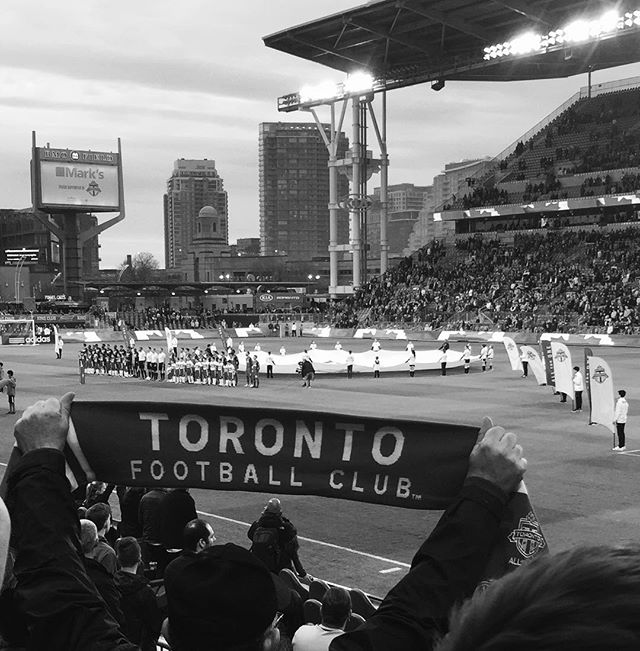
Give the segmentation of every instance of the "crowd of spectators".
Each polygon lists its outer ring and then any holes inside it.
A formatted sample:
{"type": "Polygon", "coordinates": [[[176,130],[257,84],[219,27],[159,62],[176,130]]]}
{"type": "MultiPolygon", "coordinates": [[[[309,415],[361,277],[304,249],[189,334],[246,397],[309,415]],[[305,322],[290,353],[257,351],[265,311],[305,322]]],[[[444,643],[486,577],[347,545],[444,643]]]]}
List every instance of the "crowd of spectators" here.
{"type": "Polygon", "coordinates": [[[640,331],[640,230],[631,226],[618,230],[567,230],[536,234],[516,234],[513,246],[480,235],[458,242],[455,248],[447,249],[435,242],[381,276],[372,280],[334,308],[333,317],[337,325],[343,327],[366,326],[378,323],[419,324],[428,328],[489,327],[512,330],[591,332],[636,334],[640,331]]]}
{"type": "Polygon", "coordinates": [[[640,189],[640,174],[626,173],[617,181],[613,180],[609,173],[603,177],[598,176],[585,179],[580,189],[580,196],[593,196],[605,194],[612,194],[629,192],[633,192],[640,189]]]}

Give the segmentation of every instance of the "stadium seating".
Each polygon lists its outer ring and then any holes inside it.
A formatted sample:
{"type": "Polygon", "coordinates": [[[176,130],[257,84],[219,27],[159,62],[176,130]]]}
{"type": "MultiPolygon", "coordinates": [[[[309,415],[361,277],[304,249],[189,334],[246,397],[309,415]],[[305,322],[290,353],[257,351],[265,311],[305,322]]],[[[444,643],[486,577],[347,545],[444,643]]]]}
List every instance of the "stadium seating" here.
{"type": "Polygon", "coordinates": [[[531,232],[515,232],[507,238],[477,235],[457,242],[456,246],[430,245],[400,263],[382,276],[372,279],[351,296],[332,308],[327,319],[344,327],[390,326],[456,329],[501,329],[507,331],[550,331],[640,334],[640,290],[634,280],[640,277],[640,230],[637,223],[531,232]],[[366,322],[358,322],[357,317],[365,307],[369,309],[366,322]]]}
{"type": "Polygon", "coordinates": [[[485,178],[469,179],[469,192],[449,202],[445,209],[458,210],[484,206],[492,206],[544,200],[564,199],[590,195],[585,192],[595,192],[593,184],[585,191],[585,183],[597,176],[596,172],[603,172],[598,194],[610,194],[638,189],[639,185],[637,149],[640,142],[640,89],[633,88],[581,98],[527,140],[519,142],[514,151],[499,163],[498,168],[488,172],[485,178]]]}

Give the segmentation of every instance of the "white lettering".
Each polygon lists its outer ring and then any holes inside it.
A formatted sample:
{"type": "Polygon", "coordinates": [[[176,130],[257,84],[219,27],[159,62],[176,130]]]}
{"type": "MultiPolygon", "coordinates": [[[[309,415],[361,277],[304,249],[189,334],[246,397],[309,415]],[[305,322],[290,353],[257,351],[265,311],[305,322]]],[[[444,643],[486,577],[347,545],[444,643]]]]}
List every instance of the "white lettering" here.
{"type": "Polygon", "coordinates": [[[198,452],[204,449],[208,442],[209,436],[209,429],[208,422],[200,416],[191,414],[181,417],[179,425],[179,440],[184,449],[189,452],[198,452]],[[188,439],[188,427],[191,422],[199,424],[200,432],[197,441],[193,443],[188,439]]]}
{"type": "Polygon", "coordinates": [[[245,485],[251,481],[255,484],[259,483],[257,472],[254,464],[248,464],[246,470],[244,478],[245,485]]]}
{"type": "Polygon", "coordinates": [[[332,488],[339,490],[343,488],[343,482],[338,482],[334,479],[337,475],[344,476],[344,472],[340,470],[333,470],[330,475],[329,483],[332,488]]]}
{"type": "Polygon", "coordinates": [[[159,425],[160,421],[165,421],[169,420],[169,416],[165,413],[139,413],[139,419],[144,421],[146,420],[151,421],[151,433],[152,451],[160,451],[159,425]]]}
{"type": "Polygon", "coordinates": [[[219,467],[220,483],[228,483],[232,482],[233,476],[232,478],[233,467],[231,463],[225,462],[220,462],[219,467]]]}
{"type": "Polygon", "coordinates": [[[353,492],[364,492],[364,488],[357,486],[358,474],[356,470],[353,475],[352,488],[353,492]]]}
{"type": "Polygon", "coordinates": [[[183,461],[176,461],[173,468],[174,475],[178,480],[182,481],[187,478],[188,473],[188,469],[187,464],[183,461]],[[182,469],[179,473],[179,469],[178,471],[179,466],[182,469]]]}
{"type": "Polygon", "coordinates": [[[279,453],[283,447],[284,437],[284,429],[282,424],[278,421],[274,419],[261,419],[256,423],[255,430],[255,446],[257,451],[264,456],[273,456],[279,453]],[[267,446],[264,441],[264,430],[268,427],[275,429],[275,440],[272,446],[267,446]]]}
{"type": "Polygon", "coordinates": [[[165,472],[163,464],[158,460],[153,460],[150,465],[150,471],[151,475],[154,480],[160,480],[164,476],[165,472]]]}
{"type": "Polygon", "coordinates": [[[357,431],[364,431],[364,425],[352,424],[336,423],[336,429],[340,429],[345,431],[345,435],[343,451],[342,461],[350,461],[353,447],[353,433],[357,431]]]}
{"type": "Polygon", "coordinates": [[[220,417],[220,429],[219,452],[222,454],[228,452],[227,448],[230,441],[236,454],[244,454],[239,438],[244,434],[244,423],[240,419],[233,417],[220,417]]]}
{"type": "Polygon", "coordinates": [[[196,461],[196,465],[200,466],[201,474],[201,481],[205,482],[205,468],[209,466],[211,462],[207,461],[196,461]]]}
{"type": "Polygon", "coordinates": [[[281,481],[274,479],[273,474],[273,466],[269,464],[269,477],[268,481],[269,485],[277,486],[281,486],[281,481]]]}
{"type": "Polygon", "coordinates": [[[136,474],[140,473],[142,470],[141,468],[142,460],[131,460],[130,463],[131,474],[131,478],[134,479],[136,478],[136,474]]]}
{"type": "Polygon", "coordinates": [[[397,462],[401,455],[403,448],[405,439],[403,433],[397,428],[388,426],[380,429],[374,435],[372,450],[372,455],[375,462],[384,466],[392,465],[397,462]],[[381,452],[382,441],[386,435],[394,436],[394,447],[392,453],[385,457],[381,452]]]}
{"type": "Polygon", "coordinates": [[[295,467],[292,466],[290,469],[290,486],[293,487],[302,487],[302,482],[298,481],[296,481],[295,476],[295,467]]]}
{"type": "Polygon", "coordinates": [[[407,498],[410,496],[411,482],[408,478],[400,477],[398,481],[398,485],[396,493],[396,497],[401,498],[407,498]]]}
{"type": "Polygon", "coordinates": [[[379,482],[381,475],[376,474],[374,485],[374,490],[377,495],[382,495],[387,492],[388,484],[389,475],[384,475],[384,482],[382,488],[379,487],[379,482]]]}
{"type": "Polygon", "coordinates": [[[315,431],[313,436],[304,422],[296,419],[296,431],[294,451],[294,458],[302,458],[302,450],[303,442],[305,443],[312,459],[319,459],[321,454],[322,438],[323,434],[322,429],[322,422],[314,422],[315,431]]]}

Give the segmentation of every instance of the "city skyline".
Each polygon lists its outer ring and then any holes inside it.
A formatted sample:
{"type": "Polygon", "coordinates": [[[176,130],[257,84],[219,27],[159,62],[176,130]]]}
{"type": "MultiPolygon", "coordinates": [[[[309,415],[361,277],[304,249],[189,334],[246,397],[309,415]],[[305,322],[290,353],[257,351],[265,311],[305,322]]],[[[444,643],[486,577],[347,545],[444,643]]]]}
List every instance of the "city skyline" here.
{"type": "MultiPolygon", "coordinates": [[[[126,4],[120,0],[102,6],[71,0],[62,8],[29,0],[9,0],[3,4],[4,33],[0,48],[0,81],[2,85],[0,135],[3,144],[1,208],[23,208],[30,205],[29,161],[32,129],[37,132],[39,145],[113,151],[118,137],[122,137],[126,220],[101,235],[101,268],[119,266],[126,254],[149,250],[163,265],[164,255],[162,198],[165,191],[167,170],[179,158],[216,160],[229,196],[229,241],[259,235],[258,176],[258,125],[262,122],[298,122],[312,119],[304,113],[280,114],[275,99],[308,83],[343,79],[342,74],[264,47],[262,36],[364,3],[355,1],[325,0],[321,6],[284,0],[267,3],[253,1],[232,5],[187,0],[181,4],[143,0],[126,4]]],[[[448,162],[497,154],[586,84],[586,76],[558,80],[494,84],[452,82],[436,94],[426,84],[388,94],[389,183],[429,184],[448,162]]],[[[594,84],[640,75],[640,64],[593,73],[594,84]]],[[[380,182],[378,176],[370,181],[369,192],[380,182]]]]}

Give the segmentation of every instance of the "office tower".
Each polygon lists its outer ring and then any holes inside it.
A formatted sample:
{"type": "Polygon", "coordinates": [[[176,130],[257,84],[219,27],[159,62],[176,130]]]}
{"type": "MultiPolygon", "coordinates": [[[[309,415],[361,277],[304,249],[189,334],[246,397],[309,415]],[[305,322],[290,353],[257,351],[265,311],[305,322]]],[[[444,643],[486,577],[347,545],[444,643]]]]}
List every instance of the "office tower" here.
{"type": "MultiPolygon", "coordinates": [[[[309,260],[313,257],[328,255],[329,233],[329,185],[328,152],[317,126],[313,123],[263,123],[259,125],[260,242],[262,255],[286,255],[293,260],[309,260]]],[[[349,235],[348,217],[345,210],[338,222],[338,244],[347,244],[349,235]]],[[[346,176],[338,174],[338,195],[342,201],[347,198],[349,190],[346,176]]],[[[348,139],[341,133],[337,154],[338,159],[343,158],[348,147],[348,139]]],[[[329,125],[322,125],[328,133],[329,125]]]]}
{"type": "Polygon", "coordinates": [[[180,270],[185,280],[205,280],[202,263],[203,254],[209,259],[217,257],[228,248],[228,199],[222,179],[219,175],[214,160],[198,160],[180,159],[175,161],[173,173],[167,182],[167,192],[164,197],[165,255],[165,264],[167,269],[180,270]]]}

